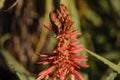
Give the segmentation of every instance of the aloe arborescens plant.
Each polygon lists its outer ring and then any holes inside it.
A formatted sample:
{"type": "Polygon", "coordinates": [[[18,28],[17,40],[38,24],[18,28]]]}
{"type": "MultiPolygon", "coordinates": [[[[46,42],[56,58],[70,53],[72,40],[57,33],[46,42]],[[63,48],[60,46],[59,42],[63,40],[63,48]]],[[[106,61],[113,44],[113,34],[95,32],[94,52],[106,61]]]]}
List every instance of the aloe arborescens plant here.
{"type": "Polygon", "coordinates": [[[75,54],[83,50],[83,48],[80,43],[79,45],[79,40],[77,39],[76,38],[77,35],[81,35],[80,34],[77,30],[74,29],[73,22],[71,19],[71,16],[70,16],[68,11],[66,7],[64,6],[66,5],[60,4],[54,11],[50,13],[50,19],[52,24],[52,28],[45,26],[48,30],[50,30],[54,31],[56,35],[55,38],[58,40],[56,49],[54,50],[52,55],[44,54],[40,54],[40,57],[46,58],[44,59],[46,60],[42,60],[37,63],[40,64],[51,64],[51,65],[48,69],[44,70],[39,73],[39,78],[38,76],[37,80],[45,79],[43,78],[48,79],[50,75],[51,72],[52,74],[52,76],[51,76],[53,80],[57,80],[58,79],[63,80],[67,80],[69,75],[70,75],[71,80],[75,80],[76,77],[79,80],[84,80],[82,76],[75,70],[75,68],[86,67],[84,68],[88,67],[88,65],[83,63],[83,62],[87,60],[87,57],[85,56],[81,56],[83,55],[79,56],[75,54]]]}

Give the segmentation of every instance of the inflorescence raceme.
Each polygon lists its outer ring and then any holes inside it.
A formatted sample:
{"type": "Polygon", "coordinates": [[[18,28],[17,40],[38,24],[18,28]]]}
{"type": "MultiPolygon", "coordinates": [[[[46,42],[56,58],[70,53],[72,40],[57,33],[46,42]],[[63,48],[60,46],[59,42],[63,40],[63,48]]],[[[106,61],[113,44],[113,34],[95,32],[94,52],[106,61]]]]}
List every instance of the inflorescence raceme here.
{"type": "Polygon", "coordinates": [[[77,39],[76,38],[77,35],[81,35],[80,34],[77,30],[74,30],[73,21],[71,20],[71,16],[70,16],[68,11],[64,4],[60,4],[54,11],[50,13],[50,19],[52,24],[52,28],[45,26],[47,29],[51,31],[51,30],[55,32],[56,36],[54,37],[58,40],[57,45],[57,46],[53,52],[53,55],[43,54],[41,52],[40,57],[46,58],[45,59],[38,62],[38,64],[44,64],[42,65],[50,64],[50,67],[48,69],[41,71],[38,75],[40,76],[36,79],[39,80],[45,79],[47,80],[50,76],[52,79],[53,80],[69,80],[69,77],[72,80],[78,79],[79,80],[84,80],[82,76],[74,69],[78,68],[79,69],[81,67],[87,68],[89,66],[83,62],[87,61],[87,57],[82,55],[80,56],[76,55],[76,53],[82,51],[83,49],[83,48],[80,43],[79,45],[79,40],[77,39]]]}

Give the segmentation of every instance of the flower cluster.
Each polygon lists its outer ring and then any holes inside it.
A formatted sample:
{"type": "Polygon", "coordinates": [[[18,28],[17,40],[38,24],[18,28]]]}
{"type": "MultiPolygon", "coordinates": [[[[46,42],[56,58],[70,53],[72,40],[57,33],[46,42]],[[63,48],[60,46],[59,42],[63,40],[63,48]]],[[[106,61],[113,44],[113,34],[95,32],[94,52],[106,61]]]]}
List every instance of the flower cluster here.
{"type": "MultiPolygon", "coordinates": [[[[60,4],[59,7],[52,12],[50,14],[50,18],[52,25],[52,29],[56,34],[55,38],[58,40],[57,46],[53,52],[53,54],[52,55],[44,54],[40,54],[40,58],[41,57],[45,58],[45,60],[42,60],[38,62],[38,64],[42,64],[44,65],[49,64],[51,65],[48,69],[44,70],[39,73],[39,78],[38,76],[37,80],[47,79],[46,80],[51,76],[52,80],[68,80],[70,78],[71,80],[75,80],[77,78],[79,80],[84,80],[82,76],[74,69],[78,68],[79,69],[81,67],[87,68],[88,66],[89,65],[82,63],[85,61],[87,61],[87,57],[85,56],[81,56],[83,55],[79,56],[75,54],[83,50],[83,47],[79,44],[79,40],[77,39],[76,38],[77,35],[81,35],[80,34],[77,30],[74,30],[73,23],[73,21],[72,21],[67,9],[63,4],[60,4]]],[[[46,26],[45,27],[50,30],[52,30],[46,26]]]]}

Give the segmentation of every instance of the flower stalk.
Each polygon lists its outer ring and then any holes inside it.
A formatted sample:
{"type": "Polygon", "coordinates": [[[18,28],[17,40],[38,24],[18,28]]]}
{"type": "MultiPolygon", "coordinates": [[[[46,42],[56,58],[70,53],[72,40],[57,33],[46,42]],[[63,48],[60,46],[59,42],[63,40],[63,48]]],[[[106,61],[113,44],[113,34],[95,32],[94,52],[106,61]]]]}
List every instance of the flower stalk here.
{"type": "Polygon", "coordinates": [[[76,80],[74,79],[83,80],[85,79],[74,69],[78,68],[79,69],[81,67],[87,68],[88,66],[88,65],[83,63],[88,60],[86,56],[79,56],[75,54],[83,50],[83,48],[81,44],[79,44],[79,40],[75,37],[81,34],[76,30],[74,29],[73,22],[71,19],[71,16],[70,16],[68,11],[64,4],[60,4],[54,11],[50,12],[50,18],[52,25],[52,27],[44,26],[49,30],[55,32],[56,36],[54,37],[58,40],[57,45],[52,55],[44,54],[40,54],[40,58],[41,57],[45,58],[45,60],[42,60],[37,63],[40,64],[44,64],[42,65],[51,64],[51,65],[48,69],[44,70],[39,73],[39,78],[38,76],[37,80],[47,79],[46,80],[50,77],[52,77],[52,80],[68,80],[68,76],[70,76],[71,80],[76,80]]]}

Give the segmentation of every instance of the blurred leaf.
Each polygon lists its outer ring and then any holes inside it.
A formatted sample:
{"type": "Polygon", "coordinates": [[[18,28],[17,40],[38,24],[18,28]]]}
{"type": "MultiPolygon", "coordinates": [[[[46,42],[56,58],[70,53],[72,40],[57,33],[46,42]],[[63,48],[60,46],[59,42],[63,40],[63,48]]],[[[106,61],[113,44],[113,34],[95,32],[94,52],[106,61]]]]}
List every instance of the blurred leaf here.
{"type": "MultiPolygon", "coordinates": [[[[107,80],[114,80],[117,75],[117,72],[112,72],[107,78],[107,80]]],[[[118,65],[120,66],[120,61],[118,65]]]]}
{"type": "Polygon", "coordinates": [[[10,34],[8,34],[4,35],[4,36],[0,38],[0,47],[3,47],[5,41],[9,39],[10,38],[10,34]]]}
{"type": "Polygon", "coordinates": [[[84,49],[84,50],[93,56],[96,57],[96,58],[104,63],[114,70],[120,74],[120,66],[115,64],[108,60],[103,57],[102,57],[91,51],[85,48],[84,49]]]}
{"type": "Polygon", "coordinates": [[[117,73],[116,72],[112,72],[107,79],[108,80],[114,80],[117,75],[117,73]]]}
{"type": "Polygon", "coordinates": [[[9,11],[10,10],[18,4],[19,0],[17,0],[6,10],[4,11],[9,11]]]}
{"type": "Polygon", "coordinates": [[[120,0],[110,0],[113,7],[115,11],[119,13],[120,11],[120,0]]]}
{"type": "Polygon", "coordinates": [[[21,64],[16,61],[16,60],[7,50],[3,49],[3,45],[6,40],[10,38],[10,35],[8,34],[4,36],[0,39],[0,44],[1,48],[0,46],[0,52],[1,54],[5,59],[7,65],[10,69],[10,70],[16,74],[19,78],[21,80],[35,80],[35,77],[31,76],[31,75],[21,64]]]}
{"type": "Polygon", "coordinates": [[[92,21],[95,26],[100,26],[102,23],[102,21],[100,17],[98,16],[100,15],[98,15],[93,11],[89,9],[88,11],[87,9],[87,13],[86,11],[85,15],[88,19],[88,20],[92,21]]]}
{"type": "Polygon", "coordinates": [[[55,46],[57,41],[54,37],[54,35],[51,35],[51,36],[48,43],[48,51],[53,51],[53,50],[55,46]]]}
{"type": "Polygon", "coordinates": [[[39,16],[40,15],[36,12],[32,11],[31,13],[31,17],[37,19],[39,16]]]}
{"type": "Polygon", "coordinates": [[[0,49],[0,51],[3,57],[5,58],[6,62],[6,63],[12,72],[13,71],[16,75],[17,73],[17,75],[20,79],[21,80],[35,80],[35,77],[34,77],[21,65],[11,56],[9,52],[4,49],[0,49]]]}
{"type": "MultiPolygon", "coordinates": [[[[35,63],[37,61],[38,55],[42,48],[44,44],[47,37],[47,33],[48,29],[47,31],[44,26],[42,26],[41,32],[40,35],[39,40],[37,44],[33,55],[31,61],[31,63],[35,63]]],[[[49,13],[52,7],[51,8],[52,4],[52,0],[47,0],[45,6],[46,4],[46,11],[44,12],[46,12],[44,17],[42,18],[44,18],[43,21],[43,25],[47,25],[48,27],[49,25],[49,13]]]]}
{"type": "Polygon", "coordinates": [[[100,4],[102,8],[104,11],[109,13],[110,12],[110,8],[107,0],[100,0],[100,4]]]}
{"type": "Polygon", "coordinates": [[[0,10],[4,5],[5,0],[0,0],[0,10]]]}

